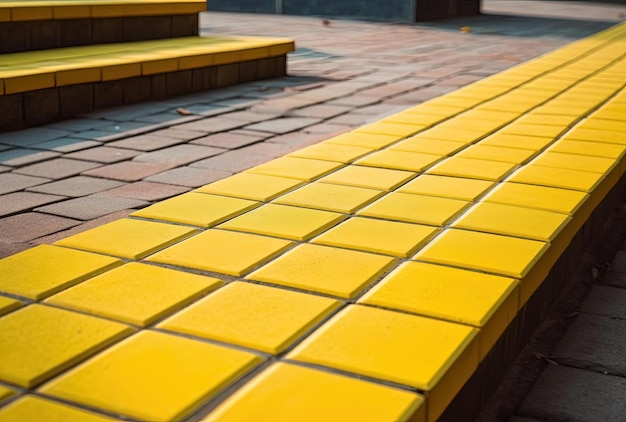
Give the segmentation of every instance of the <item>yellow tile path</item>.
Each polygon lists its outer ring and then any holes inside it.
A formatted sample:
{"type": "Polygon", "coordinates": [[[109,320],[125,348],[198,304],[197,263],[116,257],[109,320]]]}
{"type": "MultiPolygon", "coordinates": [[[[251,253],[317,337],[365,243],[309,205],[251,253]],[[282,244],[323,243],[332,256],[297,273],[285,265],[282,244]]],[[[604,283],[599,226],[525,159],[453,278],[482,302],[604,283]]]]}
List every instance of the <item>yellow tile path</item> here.
{"type": "MultiPolygon", "coordinates": [[[[270,420],[318,420],[436,421],[538,287],[589,215],[626,171],[626,53],[626,23],[620,25],[410,109],[140,211],[124,219],[0,260],[0,421],[30,420],[35,416],[91,422],[111,420],[111,415],[147,420],[249,420],[265,414],[270,420]]],[[[3,86],[15,91],[27,83],[45,87],[50,77],[29,78],[27,55],[3,86]]],[[[58,77],[64,69],[49,67],[58,77]]]]}

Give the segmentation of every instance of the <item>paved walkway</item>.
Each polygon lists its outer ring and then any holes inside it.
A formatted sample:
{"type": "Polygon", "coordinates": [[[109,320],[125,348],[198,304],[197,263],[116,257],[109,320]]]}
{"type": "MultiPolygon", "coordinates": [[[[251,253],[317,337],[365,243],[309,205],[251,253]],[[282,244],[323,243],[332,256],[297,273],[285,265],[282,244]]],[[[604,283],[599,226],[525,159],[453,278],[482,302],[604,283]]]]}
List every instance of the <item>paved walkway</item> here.
{"type": "MultiPolygon", "coordinates": [[[[40,243],[49,243],[123,216],[139,208],[240,171],[454,89],[608,26],[605,22],[490,16],[413,27],[340,21],[323,22],[319,19],[221,14],[205,14],[203,30],[242,33],[242,27],[251,34],[293,36],[300,46],[290,61],[292,78],[258,83],[156,103],[99,112],[75,120],[4,135],[0,139],[0,214],[1,256],[7,256],[40,243]],[[470,33],[459,31],[460,26],[469,27],[470,33]]],[[[517,413],[541,420],[622,420],[624,409],[606,406],[602,403],[618,404],[624,387],[624,314],[622,253],[606,279],[613,287],[595,286],[555,355],[565,360],[562,367],[548,368],[517,413]],[[584,410],[599,409],[588,415],[572,414],[572,401],[584,410]],[[575,386],[579,379],[579,388],[562,389],[563,394],[555,393],[554,385],[575,386]],[[576,344],[593,337],[598,347],[576,344]]],[[[495,2],[493,6],[514,8],[514,4],[531,10],[534,2],[495,2]]],[[[624,8],[607,7],[604,13],[611,19],[624,8]]],[[[601,18],[602,6],[593,6],[594,16],[601,18]]],[[[564,14],[570,6],[561,2],[564,14]]]]}

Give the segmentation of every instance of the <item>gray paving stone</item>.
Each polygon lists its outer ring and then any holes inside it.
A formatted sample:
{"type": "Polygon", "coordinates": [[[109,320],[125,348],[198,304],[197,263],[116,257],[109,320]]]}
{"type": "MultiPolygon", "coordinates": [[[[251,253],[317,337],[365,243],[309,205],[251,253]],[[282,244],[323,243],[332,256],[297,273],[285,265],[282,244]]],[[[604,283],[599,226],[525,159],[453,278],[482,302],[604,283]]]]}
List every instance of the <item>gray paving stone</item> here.
{"type": "Polygon", "coordinates": [[[626,271],[622,271],[611,269],[604,274],[603,274],[602,278],[602,282],[608,285],[622,288],[626,288],[626,271]]]}
{"type": "Polygon", "coordinates": [[[88,130],[93,129],[97,129],[105,126],[109,126],[111,122],[106,120],[94,119],[77,118],[75,119],[67,120],[46,125],[47,128],[62,130],[70,132],[79,132],[88,130]]]}
{"type": "Polygon", "coordinates": [[[600,372],[607,372],[614,375],[626,376],[626,320],[613,319],[609,317],[584,314],[579,314],[568,329],[564,337],[554,350],[553,354],[558,360],[571,366],[593,370],[600,372]]]}
{"type": "Polygon", "coordinates": [[[224,149],[198,145],[178,145],[173,147],[165,148],[160,150],[139,155],[134,158],[132,161],[158,163],[170,163],[178,165],[184,165],[210,157],[220,154],[227,150],[224,149]]]}
{"type": "Polygon", "coordinates": [[[108,146],[116,148],[122,148],[143,151],[152,151],[160,149],[185,142],[184,138],[178,138],[154,135],[155,134],[146,134],[108,143],[108,146]]]}
{"type": "Polygon", "coordinates": [[[97,141],[91,140],[81,140],[74,138],[59,138],[61,139],[52,140],[37,144],[33,145],[30,147],[45,150],[49,150],[57,152],[66,153],[83,150],[89,148],[97,146],[103,144],[97,141]]]}
{"type": "Polygon", "coordinates": [[[177,126],[177,129],[196,131],[201,131],[207,133],[207,134],[221,132],[245,126],[247,124],[245,121],[237,120],[229,120],[221,117],[211,117],[177,126]]]}
{"type": "Polygon", "coordinates": [[[175,125],[185,123],[196,120],[202,117],[192,115],[186,116],[173,112],[175,113],[161,113],[152,115],[144,116],[139,117],[133,120],[134,122],[153,123],[166,123],[169,125],[175,125]]]}
{"type": "Polygon", "coordinates": [[[319,123],[322,119],[301,117],[286,117],[266,121],[246,126],[246,129],[279,134],[283,134],[295,131],[319,123]]]}
{"type": "Polygon", "coordinates": [[[610,267],[612,271],[626,272],[626,250],[618,250],[615,255],[611,262],[610,267]]]}
{"type": "Polygon", "coordinates": [[[0,152],[0,163],[8,166],[17,167],[31,164],[52,158],[57,157],[62,154],[57,152],[36,150],[32,149],[14,148],[0,152]]]}
{"type": "Polygon", "coordinates": [[[103,196],[88,196],[77,198],[46,206],[35,209],[38,212],[47,213],[78,220],[91,220],[122,209],[141,208],[150,204],[147,202],[133,199],[103,196]]]}
{"type": "Polygon", "coordinates": [[[77,139],[92,140],[100,142],[108,142],[114,140],[119,139],[120,135],[117,133],[113,133],[108,131],[98,130],[92,129],[94,130],[88,130],[74,133],[70,136],[77,139]]]}
{"type": "Polygon", "coordinates": [[[85,196],[123,186],[123,182],[93,177],[83,176],[77,176],[66,179],[36,186],[27,190],[37,192],[74,197],[78,197],[85,196]]]}
{"type": "Polygon", "coordinates": [[[168,184],[141,181],[122,186],[117,188],[101,192],[99,195],[104,196],[114,196],[149,201],[156,201],[168,198],[189,191],[189,187],[180,186],[168,184]]]}
{"type": "Polygon", "coordinates": [[[322,104],[319,104],[291,111],[289,115],[304,117],[319,118],[325,119],[337,116],[345,113],[353,109],[351,108],[353,107],[345,106],[322,104]]]}
{"type": "Polygon", "coordinates": [[[196,139],[190,142],[193,144],[203,145],[227,149],[235,149],[256,143],[263,139],[263,138],[256,136],[250,136],[242,134],[238,134],[233,132],[226,132],[222,133],[219,133],[196,139]]]}
{"type": "Polygon", "coordinates": [[[0,194],[4,194],[8,193],[22,190],[30,187],[40,185],[50,181],[50,179],[43,178],[39,177],[35,177],[12,173],[2,173],[0,176],[0,194]]]}
{"type": "Polygon", "coordinates": [[[188,141],[202,137],[207,135],[208,133],[203,130],[190,130],[181,128],[179,126],[159,130],[148,134],[150,135],[170,138],[177,139],[183,141],[188,141]]]}
{"type": "Polygon", "coordinates": [[[623,422],[626,414],[626,379],[622,378],[569,367],[549,365],[541,375],[519,409],[519,414],[526,416],[553,421],[592,422],[623,422]]]}
{"type": "Polygon", "coordinates": [[[69,158],[109,164],[130,159],[140,154],[139,152],[126,149],[117,148],[106,146],[101,147],[92,148],[70,154],[67,154],[63,157],[69,158]]]}
{"type": "Polygon", "coordinates": [[[165,163],[146,163],[130,161],[126,161],[101,167],[84,173],[84,175],[99,177],[109,179],[131,182],[137,181],[145,178],[165,171],[175,167],[175,164],[165,163]]]}
{"type": "Polygon", "coordinates": [[[594,285],[590,290],[586,297],[579,307],[579,311],[581,312],[618,318],[626,320],[626,289],[594,285]]]}
{"type": "Polygon", "coordinates": [[[35,245],[27,243],[7,243],[0,241],[0,259],[19,253],[25,250],[29,249],[35,245]]]}
{"type": "Polygon", "coordinates": [[[80,223],[79,221],[62,217],[34,212],[29,212],[6,217],[0,219],[0,242],[8,243],[25,242],[63,230],[70,228],[80,223]]]}
{"type": "Polygon", "coordinates": [[[153,176],[147,177],[146,181],[182,186],[195,188],[198,187],[203,186],[214,181],[222,179],[233,174],[232,172],[212,169],[185,167],[181,167],[175,169],[169,170],[153,176]]]}
{"type": "Polygon", "coordinates": [[[280,144],[273,144],[265,142],[235,150],[229,151],[223,154],[193,163],[190,167],[195,167],[218,170],[235,173],[266,162],[274,158],[279,157],[292,150],[288,147],[280,144]]]}
{"type": "Polygon", "coordinates": [[[42,142],[67,136],[71,134],[71,132],[61,130],[45,128],[46,127],[41,127],[37,128],[32,128],[8,133],[0,134],[0,144],[4,144],[16,146],[28,146],[40,143],[42,142]]]}
{"type": "Polygon", "coordinates": [[[0,216],[5,216],[29,210],[31,210],[36,207],[66,199],[64,196],[50,195],[40,193],[26,192],[15,192],[0,196],[0,216]]]}
{"type": "Polygon", "coordinates": [[[526,417],[513,416],[507,421],[510,422],[544,422],[537,419],[526,418],[526,417]]]}
{"type": "Polygon", "coordinates": [[[83,161],[61,158],[57,158],[52,160],[47,161],[20,168],[14,171],[17,173],[33,176],[50,178],[55,179],[59,179],[75,175],[85,171],[99,167],[100,164],[83,161]]]}

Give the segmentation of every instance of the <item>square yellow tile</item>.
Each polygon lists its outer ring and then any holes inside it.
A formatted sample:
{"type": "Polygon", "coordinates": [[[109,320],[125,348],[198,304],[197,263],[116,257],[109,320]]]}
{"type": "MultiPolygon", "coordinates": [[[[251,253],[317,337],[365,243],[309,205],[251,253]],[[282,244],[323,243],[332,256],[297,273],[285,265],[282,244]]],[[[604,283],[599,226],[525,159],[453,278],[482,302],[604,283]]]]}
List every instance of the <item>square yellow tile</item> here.
{"type": "Polygon", "coordinates": [[[130,263],[100,275],[51,297],[45,301],[59,306],[86,312],[144,327],[192,302],[220,285],[220,280],[212,278],[139,263],[130,263]]]}
{"type": "Polygon", "coordinates": [[[438,231],[434,227],[365,218],[353,217],[336,227],[324,233],[313,241],[313,243],[362,250],[405,258],[411,255],[428,241],[438,231]]]}
{"type": "Polygon", "coordinates": [[[71,286],[102,272],[123,264],[123,261],[109,257],[47,245],[41,245],[0,260],[0,275],[0,291],[32,299],[38,300],[71,286]]]}
{"type": "Polygon", "coordinates": [[[478,204],[467,212],[452,225],[459,228],[531,239],[547,242],[552,242],[570,220],[570,216],[565,214],[529,208],[485,202],[478,204]]]}
{"type": "Polygon", "coordinates": [[[380,197],[385,193],[378,190],[349,186],[337,185],[317,182],[309,184],[299,189],[277,199],[275,202],[281,204],[320,209],[345,213],[351,213],[380,197]]]}
{"type": "Polygon", "coordinates": [[[401,139],[403,136],[364,133],[354,132],[349,132],[334,137],[324,142],[327,143],[352,146],[363,147],[371,149],[380,149],[388,146],[401,139]]]}
{"type": "Polygon", "coordinates": [[[498,181],[515,167],[515,164],[495,161],[480,160],[471,158],[451,157],[429,169],[426,173],[446,176],[463,177],[487,180],[498,181]]]}
{"type": "Polygon", "coordinates": [[[220,230],[210,230],[162,251],[148,258],[149,261],[238,276],[242,275],[250,271],[254,267],[266,262],[292,245],[289,241],[267,237],[220,230]]]}
{"type": "Polygon", "coordinates": [[[0,410],[0,420],[4,422],[43,421],[61,421],[84,422],[112,422],[116,420],[107,416],[102,415],[36,396],[27,395],[18,399],[0,410]]]}
{"type": "Polygon", "coordinates": [[[306,339],[286,357],[290,359],[336,368],[341,370],[401,384],[427,391],[429,396],[428,420],[435,420],[478,367],[478,343],[476,339],[478,330],[468,326],[386,310],[355,305],[346,308],[306,339]],[[437,388],[442,384],[446,388],[437,388]]]}
{"type": "Polygon", "coordinates": [[[474,200],[482,194],[493,185],[493,182],[483,180],[459,178],[424,174],[398,189],[398,192],[440,197],[470,201],[474,200]]]}
{"type": "Polygon", "coordinates": [[[518,281],[514,279],[424,263],[410,262],[401,265],[367,293],[358,302],[471,325],[481,329],[479,336],[481,357],[484,357],[504,330],[517,314],[518,306],[518,281]]]}
{"type": "Polygon", "coordinates": [[[433,139],[439,139],[449,141],[464,143],[472,143],[488,134],[489,133],[481,130],[471,130],[454,127],[446,127],[446,122],[420,133],[419,137],[423,137],[433,139]]]}
{"type": "Polygon", "coordinates": [[[130,259],[140,259],[160,249],[164,248],[198,232],[199,231],[192,228],[168,224],[131,219],[125,218],[72,236],[57,242],[56,245],[64,246],[112,255],[130,259]]]}
{"type": "Polygon", "coordinates": [[[256,207],[260,204],[255,201],[201,193],[190,192],[155,204],[133,213],[132,216],[161,220],[206,227],[210,227],[256,207]]]}
{"type": "Polygon", "coordinates": [[[566,153],[587,156],[592,156],[617,159],[623,156],[626,149],[626,145],[592,142],[569,140],[559,140],[547,150],[550,152],[566,153]]]}
{"type": "Polygon", "coordinates": [[[1,316],[21,307],[23,304],[21,301],[11,298],[3,296],[0,296],[0,316],[1,316]]]}
{"type": "Polygon", "coordinates": [[[548,187],[515,183],[502,183],[484,198],[485,202],[513,205],[573,215],[588,198],[588,194],[579,191],[560,189],[548,187]]]}
{"type": "Polygon", "coordinates": [[[304,182],[289,178],[270,176],[260,174],[246,173],[240,173],[204,186],[195,191],[198,192],[229,196],[259,201],[268,201],[303,184],[304,182]]]}
{"type": "Polygon", "coordinates": [[[299,150],[289,154],[286,156],[313,159],[332,161],[343,163],[349,163],[373,151],[374,149],[357,146],[342,145],[331,143],[319,143],[299,150]]]}
{"type": "Polygon", "coordinates": [[[292,157],[282,157],[261,165],[246,170],[246,173],[264,174],[274,176],[285,177],[307,181],[311,181],[327,174],[343,166],[341,163],[320,160],[316,160],[292,157]]]}
{"type": "Polygon", "coordinates": [[[342,220],[346,216],[332,212],[274,204],[268,204],[217,226],[219,228],[275,236],[304,241],[322,232],[342,220]]]}
{"type": "Polygon", "coordinates": [[[367,133],[387,135],[406,137],[416,133],[428,126],[425,125],[396,123],[388,122],[377,122],[362,126],[355,131],[357,133],[367,133]]]}
{"type": "Polygon", "coordinates": [[[132,329],[125,325],[81,314],[35,304],[23,308],[0,318],[0,380],[26,388],[31,388],[72,366],[105,347],[132,333],[132,329]]]}
{"type": "Polygon", "coordinates": [[[437,155],[387,149],[382,151],[377,152],[357,161],[356,164],[367,166],[410,171],[419,172],[443,158],[437,155]]]}
{"type": "Polygon", "coordinates": [[[529,114],[523,116],[517,120],[520,124],[541,125],[555,126],[566,127],[570,125],[578,119],[571,116],[540,114],[529,113],[529,114]]]}
{"type": "Polygon", "coordinates": [[[332,299],[248,283],[236,282],[228,285],[159,324],[159,328],[239,345],[277,355],[282,352],[339,306],[340,302],[332,299]]]}
{"type": "Polygon", "coordinates": [[[492,234],[454,229],[446,231],[440,236],[431,242],[414,257],[418,260],[484,271],[520,279],[524,277],[550,246],[547,243],[492,234]]]}
{"type": "Polygon", "coordinates": [[[422,114],[413,112],[409,108],[409,110],[394,114],[383,119],[384,122],[394,123],[413,124],[431,126],[444,120],[449,117],[444,115],[428,114],[422,114]]]}
{"type": "Polygon", "coordinates": [[[415,176],[416,174],[412,172],[371,167],[352,165],[337,171],[321,179],[320,182],[369,188],[388,191],[394,189],[415,176]]]}
{"type": "Polygon", "coordinates": [[[521,135],[506,134],[496,133],[482,140],[477,144],[482,145],[488,145],[511,148],[525,149],[534,151],[538,151],[543,149],[555,140],[552,138],[546,138],[521,135]]]}
{"type": "Polygon", "coordinates": [[[515,172],[509,179],[509,181],[528,184],[552,187],[576,190],[587,192],[592,192],[604,178],[602,174],[569,169],[565,168],[547,167],[529,164],[515,172]]]}
{"type": "Polygon", "coordinates": [[[45,394],[134,418],[153,421],[169,421],[181,419],[262,361],[259,356],[241,351],[170,335],[148,331],[144,331],[109,349],[82,365],[45,385],[41,390],[45,394]]]}
{"type": "Polygon", "coordinates": [[[279,422],[316,422],[323,421],[327,422],[364,421],[398,421],[425,422],[425,405],[424,398],[418,394],[346,376],[286,363],[277,363],[255,378],[230,397],[206,418],[204,422],[214,422],[226,420],[248,421],[257,419],[260,414],[268,421],[279,422]]]}
{"type": "Polygon", "coordinates": [[[569,154],[553,152],[545,152],[537,157],[532,163],[533,165],[549,167],[553,167],[597,173],[606,174],[616,165],[616,160],[607,158],[569,154]]]}
{"type": "Polygon", "coordinates": [[[455,217],[470,204],[467,202],[453,199],[392,192],[366,208],[357,213],[360,215],[374,217],[385,219],[394,220],[438,226],[442,226],[455,217]]]}
{"type": "Polygon", "coordinates": [[[598,129],[575,128],[562,137],[564,139],[568,139],[599,142],[614,143],[623,145],[626,144],[626,134],[622,131],[609,131],[598,129]]]}
{"type": "Polygon", "coordinates": [[[393,150],[406,151],[444,156],[445,155],[450,155],[465,147],[467,144],[463,142],[458,142],[427,138],[418,136],[400,142],[394,145],[389,149],[393,150]]]}
{"type": "Polygon", "coordinates": [[[362,252],[309,244],[304,244],[297,247],[246,277],[249,279],[262,281],[326,294],[349,299],[354,297],[389,268],[394,262],[393,258],[362,252]]]}
{"type": "Polygon", "coordinates": [[[555,138],[566,129],[568,125],[550,125],[528,124],[515,122],[499,131],[499,133],[542,137],[551,138],[555,138]]]}
{"type": "MultiPolygon", "coordinates": [[[[17,393],[17,391],[11,388],[6,387],[2,385],[0,385],[0,403],[9,398],[13,396],[17,393]]],[[[0,418],[4,417],[3,416],[3,412],[4,411],[0,410],[0,418]]],[[[16,420],[16,422],[20,422],[18,421],[16,420]]]]}
{"type": "Polygon", "coordinates": [[[536,151],[522,149],[510,148],[478,144],[469,147],[455,155],[457,157],[478,159],[503,162],[516,164],[520,164],[524,162],[534,155],[536,151]]]}

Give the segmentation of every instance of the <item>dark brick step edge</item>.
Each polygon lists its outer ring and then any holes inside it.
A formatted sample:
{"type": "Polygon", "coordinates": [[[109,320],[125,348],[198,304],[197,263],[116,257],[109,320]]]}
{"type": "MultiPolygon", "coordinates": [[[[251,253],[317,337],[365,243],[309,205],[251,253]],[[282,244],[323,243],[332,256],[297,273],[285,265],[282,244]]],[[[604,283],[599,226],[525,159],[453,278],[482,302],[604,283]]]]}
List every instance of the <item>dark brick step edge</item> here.
{"type": "Polygon", "coordinates": [[[568,291],[570,286],[575,282],[575,274],[579,269],[585,251],[592,246],[602,232],[602,228],[614,212],[617,205],[626,199],[626,173],[601,202],[579,230],[540,286],[504,332],[470,379],[452,401],[438,422],[454,422],[475,421],[482,409],[489,401],[498,388],[503,379],[544,318],[562,295],[568,291]]]}
{"type": "Polygon", "coordinates": [[[90,83],[45,89],[22,93],[0,96],[0,132],[37,126],[69,118],[101,108],[162,99],[195,92],[221,88],[243,83],[286,76],[287,70],[287,62],[286,55],[231,64],[130,78],[115,81],[90,83]]]}
{"type": "Polygon", "coordinates": [[[16,22],[0,22],[0,54],[99,44],[154,40],[198,35],[199,21],[198,13],[189,14],[158,16],[140,16],[132,17],[51,20],[16,22]]]}

